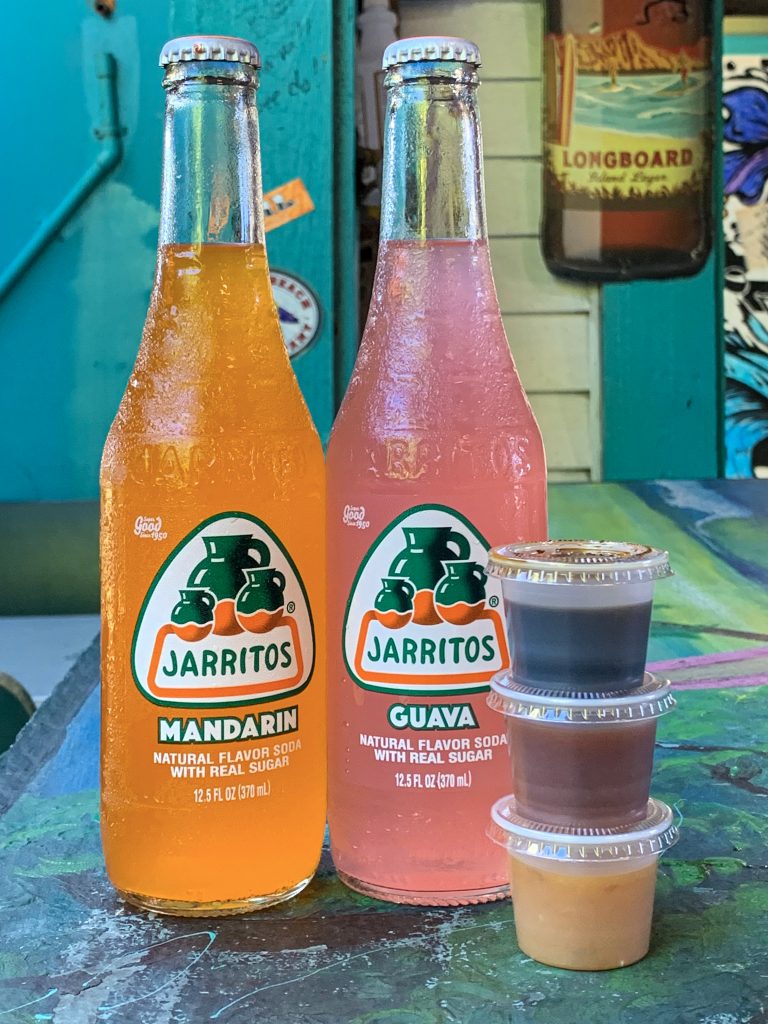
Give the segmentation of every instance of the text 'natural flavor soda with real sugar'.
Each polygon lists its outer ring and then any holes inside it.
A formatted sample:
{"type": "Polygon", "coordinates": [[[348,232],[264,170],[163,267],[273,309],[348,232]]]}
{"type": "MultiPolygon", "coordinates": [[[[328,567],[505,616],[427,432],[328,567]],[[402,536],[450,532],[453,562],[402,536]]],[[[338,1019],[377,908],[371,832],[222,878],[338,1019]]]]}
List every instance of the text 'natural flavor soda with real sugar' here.
{"type": "Polygon", "coordinates": [[[259,57],[251,43],[224,37],[189,37],[168,42],[162,53],[167,101],[159,249],[155,284],[136,365],[108,437],[102,464],[102,603],[103,633],[102,834],[108,877],[126,899],[148,908],[174,914],[206,915],[250,910],[286,899],[307,884],[318,863],[325,817],[324,587],[324,472],[321,446],[287,357],[271,292],[264,242],[256,89],[259,57]]]}
{"type": "Polygon", "coordinates": [[[331,682],[329,811],[333,857],[343,881],[359,891],[398,902],[448,904],[490,900],[506,892],[506,858],[486,837],[489,807],[509,789],[509,754],[503,729],[485,702],[491,676],[510,665],[499,584],[483,573],[489,545],[497,539],[546,537],[545,463],[540,433],[511,359],[494,287],[485,225],[480,132],[475,96],[479,53],[465,40],[439,38],[402,40],[385,50],[387,99],[381,241],[374,292],[356,366],[329,444],[329,665],[331,682]]]}

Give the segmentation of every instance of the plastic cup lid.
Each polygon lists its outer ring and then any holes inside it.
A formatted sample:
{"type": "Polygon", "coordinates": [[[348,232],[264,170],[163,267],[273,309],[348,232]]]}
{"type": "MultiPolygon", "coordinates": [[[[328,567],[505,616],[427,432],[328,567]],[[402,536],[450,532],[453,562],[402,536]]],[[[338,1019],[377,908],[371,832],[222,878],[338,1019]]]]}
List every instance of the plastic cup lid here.
{"type": "Polygon", "coordinates": [[[617,861],[663,853],[678,841],[679,831],[673,820],[673,810],[663,802],[653,799],[648,801],[646,818],[632,825],[609,828],[585,828],[570,826],[555,826],[541,824],[517,814],[515,797],[507,796],[496,802],[492,809],[492,822],[488,829],[488,837],[512,853],[519,853],[538,858],[568,862],[617,861]]]}
{"type": "Polygon", "coordinates": [[[594,585],[650,582],[672,575],[667,551],[636,544],[610,541],[580,540],[549,540],[543,542],[510,544],[490,549],[486,574],[521,582],[556,584],[585,584],[594,585]]]}
{"type": "Polygon", "coordinates": [[[660,717],[673,709],[677,703],[671,692],[671,683],[645,672],[643,685],[631,690],[591,693],[563,693],[537,689],[517,684],[509,670],[497,674],[492,678],[487,703],[493,709],[511,717],[561,724],[606,724],[622,722],[633,722],[660,717]]]}

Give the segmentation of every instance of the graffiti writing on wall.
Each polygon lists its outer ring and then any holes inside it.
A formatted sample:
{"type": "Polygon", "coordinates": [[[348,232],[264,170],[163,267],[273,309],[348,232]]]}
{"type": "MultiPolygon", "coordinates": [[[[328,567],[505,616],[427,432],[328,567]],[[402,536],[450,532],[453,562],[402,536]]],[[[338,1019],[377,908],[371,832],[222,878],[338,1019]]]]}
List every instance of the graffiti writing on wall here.
{"type": "Polygon", "coordinates": [[[731,477],[768,476],[768,49],[766,45],[766,56],[724,56],[724,206],[725,266],[724,311],[725,325],[725,419],[726,475],[731,477]]]}

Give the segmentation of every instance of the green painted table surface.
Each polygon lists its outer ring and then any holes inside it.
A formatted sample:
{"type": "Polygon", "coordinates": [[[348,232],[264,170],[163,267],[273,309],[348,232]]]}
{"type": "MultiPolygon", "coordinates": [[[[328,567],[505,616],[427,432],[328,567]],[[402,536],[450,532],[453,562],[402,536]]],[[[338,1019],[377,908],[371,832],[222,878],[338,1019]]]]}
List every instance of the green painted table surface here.
{"type": "Polygon", "coordinates": [[[327,851],[315,882],[294,902],[247,918],[180,921],[137,913],[117,900],[103,873],[97,822],[98,668],[95,646],[84,654],[0,765],[0,1022],[195,1024],[206,1021],[282,1024],[508,1024],[512,1022],[614,1024],[766,1024],[768,1020],[768,799],[768,596],[768,481],[569,486],[552,489],[552,535],[636,539],[669,548],[677,576],[658,587],[651,657],[679,685],[679,709],[661,722],[653,792],[674,805],[683,818],[681,843],[662,861],[651,955],[644,962],[617,972],[577,974],[540,966],[523,955],[516,946],[510,902],[448,911],[391,906],[348,892],[336,879],[327,851]]]}

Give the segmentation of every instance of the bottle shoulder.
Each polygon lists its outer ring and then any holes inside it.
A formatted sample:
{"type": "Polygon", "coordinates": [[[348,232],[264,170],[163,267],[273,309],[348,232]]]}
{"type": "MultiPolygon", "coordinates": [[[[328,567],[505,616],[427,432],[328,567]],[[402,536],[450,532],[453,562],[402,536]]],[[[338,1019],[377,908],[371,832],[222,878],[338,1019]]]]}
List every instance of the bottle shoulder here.
{"type": "Polygon", "coordinates": [[[291,496],[296,500],[313,494],[324,485],[325,461],[320,439],[314,428],[269,432],[257,434],[243,431],[236,434],[222,435],[201,432],[176,435],[153,430],[123,430],[113,424],[103,450],[100,475],[102,485],[127,485],[173,492],[197,487],[218,488],[222,495],[241,490],[252,492],[254,488],[266,488],[264,494],[291,496]]]}
{"type": "Polygon", "coordinates": [[[146,337],[118,407],[113,429],[164,437],[170,429],[174,434],[199,433],[234,435],[243,432],[299,431],[316,433],[310,413],[298,382],[288,361],[251,359],[191,361],[159,357],[146,337]]]}
{"type": "Polygon", "coordinates": [[[470,363],[459,360],[445,359],[442,365],[409,366],[407,361],[383,358],[359,358],[339,409],[332,436],[348,431],[378,435],[427,430],[437,433],[519,430],[536,420],[506,343],[503,349],[490,359],[470,363]]]}
{"type": "Polygon", "coordinates": [[[103,465],[109,461],[126,462],[138,458],[146,461],[192,461],[211,466],[289,463],[294,458],[299,465],[323,463],[323,452],[320,438],[296,378],[287,362],[277,373],[256,368],[245,374],[236,368],[204,376],[180,365],[153,365],[152,361],[139,359],[127,385],[106,440],[103,465]]]}

